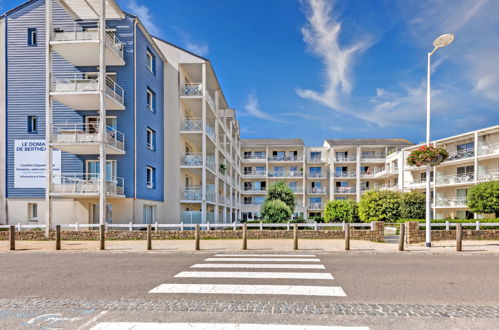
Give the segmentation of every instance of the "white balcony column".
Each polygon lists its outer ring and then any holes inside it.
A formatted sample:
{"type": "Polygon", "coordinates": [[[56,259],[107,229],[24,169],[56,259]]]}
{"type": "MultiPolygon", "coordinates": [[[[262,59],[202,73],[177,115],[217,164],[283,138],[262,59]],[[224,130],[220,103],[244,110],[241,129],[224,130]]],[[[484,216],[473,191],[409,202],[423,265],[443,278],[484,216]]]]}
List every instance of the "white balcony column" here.
{"type": "Polygon", "coordinates": [[[307,174],[308,172],[306,158],[307,160],[306,148],[304,147],[302,151],[303,155],[303,160],[302,165],[304,170],[303,171],[302,186],[304,190],[303,193],[302,198],[302,202],[305,206],[306,198],[306,191],[305,191],[307,188],[307,174]]]}
{"type": "Polygon", "coordinates": [[[52,27],[52,1],[46,1],[45,10],[45,29],[46,33],[45,40],[45,54],[46,58],[45,65],[45,108],[46,106],[45,115],[45,126],[46,160],[46,180],[45,199],[46,203],[45,210],[45,234],[46,238],[49,238],[50,227],[52,223],[52,205],[50,195],[50,190],[52,186],[52,149],[50,146],[52,132],[51,127],[53,118],[52,117],[52,102],[50,94],[51,84],[52,60],[50,42],[52,27]]]}
{"type": "Polygon", "coordinates": [[[329,184],[329,188],[330,200],[334,200],[335,196],[335,181],[336,179],[334,175],[335,171],[335,155],[334,148],[330,148],[328,151],[329,160],[328,164],[330,164],[329,167],[330,179],[329,184]]]}
{"type": "MultiPolygon", "coordinates": [[[[478,180],[479,171],[478,166],[478,131],[475,131],[474,136],[474,164],[473,179],[474,185],[476,185],[478,180]]],[[[473,216],[475,220],[476,219],[478,218],[478,214],[476,213],[475,212],[473,216]]]]}
{"type": "Polygon", "coordinates": [[[270,147],[266,146],[265,153],[265,159],[266,177],[266,186],[268,190],[269,188],[269,175],[270,171],[269,164],[269,148],[270,147]]]}
{"type": "Polygon", "coordinates": [[[105,147],[106,133],[106,107],[105,103],[106,81],[106,64],[105,60],[106,42],[106,19],[105,14],[106,0],[101,0],[100,3],[99,30],[99,106],[100,104],[99,121],[100,138],[99,147],[99,224],[105,224],[106,218],[106,151],[105,147]]]}
{"type": "MultiPolygon", "coordinates": [[[[203,98],[202,103],[202,129],[203,127],[202,136],[202,160],[203,164],[202,171],[202,194],[201,217],[201,222],[206,224],[207,211],[206,198],[207,188],[206,175],[207,159],[206,136],[207,115],[206,114],[206,100],[207,99],[203,98]]],[[[206,63],[202,63],[202,91],[203,95],[206,95],[206,85],[207,81],[206,76],[206,63]]],[[[217,195],[219,191],[215,191],[217,195]]]]}
{"type": "Polygon", "coordinates": [[[404,174],[405,162],[404,151],[401,151],[399,156],[398,163],[398,188],[400,192],[403,192],[404,190],[404,181],[405,179],[404,174]]]}
{"type": "Polygon", "coordinates": [[[359,202],[361,197],[361,153],[362,151],[360,145],[356,150],[357,155],[356,160],[356,201],[359,202]]]}
{"type": "MultiPolygon", "coordinates": [[[[224,182],[220,180],[221,176],[219,163],[220,161],[218,146],[219,146],[219,126],[217,120],[215,120],[215,129],[214,127],[215,133],[215,173],[216,171],[215,180],[215,191],[217,192],[215,198],[215,215],[214,222],[217,223],[219,222],[219,205],[220,203],[218,194],[220,182],[224,182]]],[[[216,102],[218,102],[216,97],[215,103],[216,102]]]]}

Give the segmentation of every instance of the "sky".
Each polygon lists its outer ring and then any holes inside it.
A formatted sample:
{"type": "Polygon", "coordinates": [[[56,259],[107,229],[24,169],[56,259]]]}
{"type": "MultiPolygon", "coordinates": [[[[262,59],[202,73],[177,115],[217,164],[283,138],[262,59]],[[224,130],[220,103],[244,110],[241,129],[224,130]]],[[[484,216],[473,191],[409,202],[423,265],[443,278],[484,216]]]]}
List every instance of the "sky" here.
{"type": "MultiPolygon", "coordinates": [[[[432,55],[432,140],[499,124],[499,0],[379,0],[375,1],[353,0],[155,0],[117,0],[123,9],[138,16],[152,34],[210,59],[214,67],[229,105],[236,109],[243,138],[301,138],[310,146],[322,145],[323,139],[344,138],[405,138],[416,143],[424,141],[426,132],[426,87],[427,53],[433,49],[432,40],[444,33],[455,33],[455,42],[432,55]]],[[[3,0],[0,4],[3,12],[25,1],[3,0]]]]}

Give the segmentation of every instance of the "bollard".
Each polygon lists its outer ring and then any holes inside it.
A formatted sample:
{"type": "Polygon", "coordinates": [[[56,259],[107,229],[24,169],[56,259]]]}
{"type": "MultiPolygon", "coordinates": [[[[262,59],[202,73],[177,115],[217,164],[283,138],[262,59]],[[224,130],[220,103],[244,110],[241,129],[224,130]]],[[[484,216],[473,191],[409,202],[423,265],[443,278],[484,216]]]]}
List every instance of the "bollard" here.
{"type": "Polygon", "coordinates": [[[100,250],[105,250],[105,224],[101,224],[100,227],[100,250]]]}
{"type": "Polygon", "coordinates": [[[404,251],[405,233],[405,223],[401,223],[399,227],[399,251],[404,251]]]}
{"type": "Polygon", "coordinates": [[[10,227],[9,234],[10,246],[10,250],[15,250],[15,241],[16,231],[15,226],[11,225],[10,227]]]}
{"type": "Polygon", "coordinates": [[[298,250],[298,224],[295,223],[293,226],[293,237],[294,243],[293,248],[294,250],[298,250]]]}
{"type": "Polygon", "coordinates": [[[61,227],[60,225],[56,225],[56,250],[61,250],[61,227]]]}
{"type": "Polygon", "coordinates": [[[350,250],[350,225],[349,223],[345,223],[344,225],[345,237],[345,250],[350,250]]]}
{"type": "Polygon", "coordinates": [[[457,223],[456,226],[456,251],[462,251],[462,225],[461,223],[457,223]]]}
{"type": "Polygon", "coordinates": [[[243,240],[242,245],[242,250],[247,250],[247,223],[243,224],[242,239],[243,240]]]}
{"type": "Polygon", "coordinates": [[[151,224],[148,224],[147,227],[147,250],[152,250],[152,231],[151,224]]]}
{"type": "Polygon", "coordinates": [[[200,250],[200,225],[198,224],[196,224],[195,229],[195,249],[196,251],[200,250]]]}

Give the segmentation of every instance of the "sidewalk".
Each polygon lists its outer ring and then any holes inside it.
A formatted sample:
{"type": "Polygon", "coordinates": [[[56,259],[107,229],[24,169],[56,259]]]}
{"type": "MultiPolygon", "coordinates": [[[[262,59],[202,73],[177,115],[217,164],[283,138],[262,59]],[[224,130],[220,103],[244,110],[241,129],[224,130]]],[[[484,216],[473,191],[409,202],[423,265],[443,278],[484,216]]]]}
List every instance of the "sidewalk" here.
{"type": "MultiPolygon", "coordinates": [[[[455,252],[455,241],[435,241],[431,249],[425,247],[424,243],[405,246],[406,252],[429,253],[471,253],[482,254],[499,253],[499,241],[480,241],[463,241],[463,252],[455,252]]],[[[299,251],[316,252],[344,252],[344,240],[299,239],[299,251]]],[[[265,251],[272,252],[293,252],[293,241],[285,239],[274,240],[266,239],[264,240],[248,240],[248,253],[265,251]]],[[[392,243],[380,243],[356,240],[350,240],[350,252],[363,253],[391,253],[398,252],[398,244],[392,243]]],[[[194,240],[152,240],[152,246],[153,252],[162,252],[166,253],[177,252],[194,252],[194,240]]],[[[224,240],[201,240],[201,251],[212,252],[242,251],[242,240],[226,239],[224,240]]],[[[146,252],[146,240],[117,241],[109,239],[106,243],[106,251],[115,252],[146,252]]],[[[55,251],[55,241],[25,241],[17,240],[16,245],[16,251],[38,251],[42,252],[55,251]]],[[[85,252],[92,252],[99,251],[99,241],[62,241],[62,251],[85,252]]],[[[8,252],[9,246],[9,241],[0,241],[0,252],[8,252]]]]}

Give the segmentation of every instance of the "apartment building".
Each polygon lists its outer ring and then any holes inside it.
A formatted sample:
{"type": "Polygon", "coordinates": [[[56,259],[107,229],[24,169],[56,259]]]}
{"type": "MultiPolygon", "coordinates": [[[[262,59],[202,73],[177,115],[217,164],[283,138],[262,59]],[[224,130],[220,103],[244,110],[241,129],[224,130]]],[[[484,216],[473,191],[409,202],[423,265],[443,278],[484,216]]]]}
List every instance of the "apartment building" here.
{"type": "MultiPolygon", "coordinates": [[[[431,171],[430,180],[432,192],[432,209],[435,218],[472,218],[476,216],[469,212],[466,203],[467,192],[469,188],[482,182],[499,180],[499,125],[482,129],[438,140],[432,141],[432,145],[445,148],[449,153],[449,158],[431,171]]],[[[426,169],[423,167],[407,166],[406,161],[402,162],[404,169],[400,176],[400,190],[405,191],[415,191],[424,192],[426,183],[426,169]]],[[[403,149],[401,155],[406,159],[410,152],[419,147],[419,145],[403,149]]]]}
{"type": "Polygon", "coordinates": [[[234,110],[229,108],[212,67],[209,61],[151,36],[137,17],[122,11],[114,0],[87,1],[51,0],[31,0],[3,14],[0,19],[0,71],[5,92],[0,95],[1,112],[0,123],[5,134],[1,141],[0,218],[2,223],[84,223],[223,222],[230,222],[238,218],[240,168],[239,129],[234,110]],[[54,167],[44,166],[52,162],[54,167]]]}

